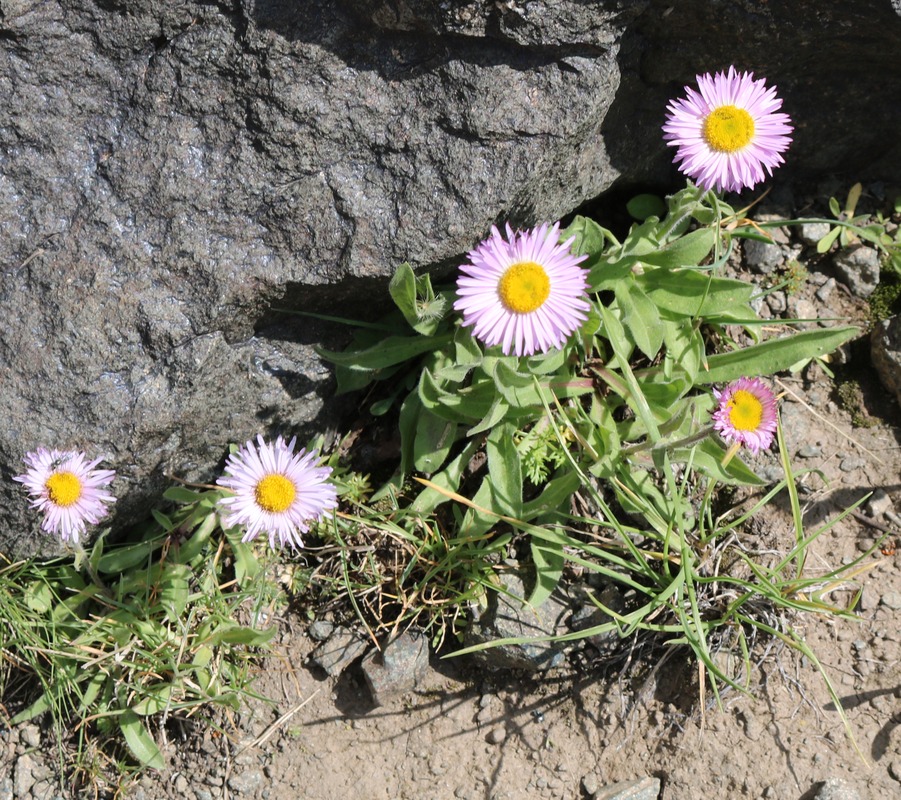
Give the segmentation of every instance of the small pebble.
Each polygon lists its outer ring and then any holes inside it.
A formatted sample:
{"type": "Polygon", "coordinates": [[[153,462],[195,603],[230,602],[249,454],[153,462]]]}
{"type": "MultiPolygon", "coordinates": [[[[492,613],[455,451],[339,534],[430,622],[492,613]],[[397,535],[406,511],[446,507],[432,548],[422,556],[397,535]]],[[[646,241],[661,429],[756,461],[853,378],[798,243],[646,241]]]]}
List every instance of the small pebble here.
{"type": "Polygon", "coordinates": [[[40,730],[37,726],[31,725],[24,725],[21,729],[19,733],[20,740],[26,744],[29,748],[39,748],[41,743],[41,737],[40,730]]]}
{"type": "Polygon", "coordinates": [[[796,230],[799,238],[804,244],[811,246],[816,245],[818,241],[828,234],[832,227],[826,222],[818,223],[803,223],[797,226],[796,230]]]}
{"type": "Polygon", "coordinates": [[[881,598],[881,604],[886,607],[892,610],[897,610],[901,609],[901,592],[891,591],[883,594],[881,598]]]}
{"type": "Polygon", "coordinates": [[[490,744],[501,744],[506,739],[507,733],[506,729],[503,726],[494,728],[487,734],[486,739],[490,744]]]}
{"type": "Polygon", "coordinates": [[[821,302],[826,303],[828,302],[836,286],[836,282],[834,278],[830,277],[816,292],[816,296],[821,302]]]}
{"type": "Polygon", "coordinates": [[[802,458],[815,458],[821,456],[822,452],[822,448],[817,445],[812,445],[808,444],[801,447],[798,451],[798,456],[802,458]]]}
{"type": "Polygon", "coordinates": [[[877,488],[865,505],[865,509],[869,516],[876,518],[882,517],[888,512],[893,511],[893,504],[891,499],[887,492],[881,488],[877,488]]]}
{"type": "Polygon", "coordinates": [[[591,797],[597,794],[599,787],[599,782],[597,776],[590,772],[581,779],[581,785],[583,792],[591,797]]]}
{"type": "Polygon", "coordinates": [[[846,457],[839,463],[839,469],[844,472],[852,472],[856,470],[861,469],[866,466],[866,461],[860,458],[852,457],[846,457]]]}
{"type": "Polygon", "coordinates": [[[309,636],[315,641],[323,641],[327,640],[334,630],[334,623],[326,620],[316,620],[309,625],[308,632],[309,636]]]}

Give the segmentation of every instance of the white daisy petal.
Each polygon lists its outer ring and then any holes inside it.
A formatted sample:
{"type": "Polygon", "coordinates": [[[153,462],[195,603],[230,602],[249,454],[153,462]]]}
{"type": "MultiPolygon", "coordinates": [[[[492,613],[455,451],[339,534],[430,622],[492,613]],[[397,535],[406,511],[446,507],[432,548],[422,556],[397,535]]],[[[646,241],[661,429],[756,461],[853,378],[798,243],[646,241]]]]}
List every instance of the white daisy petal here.
{"type": "Polygon", "coordinates": [[[218,501],[225,526],[244,527],[243,541],[249,541],[266,532],[272,548],[288,545],[294,549],[304,546],[301,534],[308,532],[310,523],[317,521],[337,506],[337,490],[328,480],[332,468],[316,466],[316,451],[308,453],[302,448],[295,454],[296,437],[286,444],[281,436],[271,445],[259,435],[255,444],[250,440],[226,461],[225,472],[216,483],[234,493],[218,501]]]}
{"type": "Polygon", "coordinates": [[[115,471],[96,469],[102,458],[88,462],[84,453],[77,451],[65,451],[51,450],[41,447],[36,451],[27,453],[23,460],[28,468],[24,474],[16,476],[12,480],[22,483],[29,492],[31,506],[45,514],[41,526],[45,532],[59,536],[65,542],[71,541],[77,544],[85,533],[87,524],[96,524],[108,514],[108,506],[116,500],[106,489],[115,477],[115,471]]]}
{"type": "Polygon", "coordinates": [[[685,98],[668,103],[666,121],[663,127],[664,139],[668,145],[677,148],[674,160],[680,171],[696,181],[701,188],[725,191],[740,191],[744,188],[752,188],[783,161],[781,154],[789,147],[792,129],[788,115],[777,111],[782,105],[774,87],[766,87],[762,79],[755,80],[752,73],[738,73],[732,65],[727,73],[705,74],[696,77],[700,93],[685,86],[685,98]]]}
{"type": "Polygon", "coordinates": [[[578,329],[587,317],[589,305],[585,298],[588,271],[578,266],[587,256],[573,256],[570,250],[574,237],[561,244],[559,223],[542,225],[527,231],[514,231],[508,222],[505,239],[494,225],[488,238],[468,254],[469,262],[462,265],[454,308],[463,314],[463,326],[472,326],[473,336],[489,347],[500,343],[503,354],[530,355],[564,346],[567,338],[578,329]]]}

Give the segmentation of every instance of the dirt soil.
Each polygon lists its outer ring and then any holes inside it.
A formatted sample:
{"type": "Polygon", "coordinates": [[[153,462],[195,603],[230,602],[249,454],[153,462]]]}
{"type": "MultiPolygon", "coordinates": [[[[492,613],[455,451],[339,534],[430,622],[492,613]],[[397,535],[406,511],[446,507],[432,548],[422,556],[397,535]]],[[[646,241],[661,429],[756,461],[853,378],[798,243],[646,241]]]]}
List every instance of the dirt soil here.
{"type": "MultiPolygon", "coordinates": [[[[541,675],[481,671],[466,659],[433,659],[417,690],[375,707],[357,664],[331,679],[306,661],[315,644],[307,634],[307,621],[292,614],[281,620],[279,656],[264,663],[255,689],[274,703],[254,702],[219,732],[209,729],[169,731],[167,771],[145,775],[124,792],[135,800],[306,799],[455,798],[461,800],[545,798],[572,800],[591,797],[607,784],[652,776],[661,779],[660,799],[757,798],[875,800],[901,797],[901,575],[901,537],[896,555],[887,544],[869,556],[856,620],[808,616],[795,621],[838,689],[860,752],[856,751],[814,665],[791,649],[770,643],[753,676],[754,697],[728,691],[718,709],[707,686],[701,704],[698,674],[681,651],[624,653],[613,663],[582,657],[541,675]],[[844,794],[822,789],[829,780],[845,781],[844,794]]],[[[835,369],[858,380],[863,393],[859,407],[848,410],[839,403],[835,383],[815,364],[798,375],[783,375],[782,415],[794,468],[801,473],[802,499],[811,529],[872,490],[883,489],[888,498],[862,507],[863,515],[842,520],[813,544],[807,570],[823,572],[868,550],[901,506],[901,415],[894,399],[878,385],[864,341],[849,348],[850,362],[835,369]]],[[[819,316],[864,321],[867,304],[837,284],[826,303],[815,294],[835,273],[828,259],[806,262],[811,276],[777,316],[793,316],[802,300],[814,305],[819,316]]],[[[778,502],[746,533],[766,547],[792,541],[791,519],[778,502]]],[[[806,259],[811,250],[787,230],[782,255],[806,259]]],[[[764,476],[776,468],[776,455],[765,454],[750,462],[764,476]]],[[[854,592],[840,586],[831,598],[848,603],[854,592]]],[[[6,755],[21,755],[21,744],[6,755]]]]}

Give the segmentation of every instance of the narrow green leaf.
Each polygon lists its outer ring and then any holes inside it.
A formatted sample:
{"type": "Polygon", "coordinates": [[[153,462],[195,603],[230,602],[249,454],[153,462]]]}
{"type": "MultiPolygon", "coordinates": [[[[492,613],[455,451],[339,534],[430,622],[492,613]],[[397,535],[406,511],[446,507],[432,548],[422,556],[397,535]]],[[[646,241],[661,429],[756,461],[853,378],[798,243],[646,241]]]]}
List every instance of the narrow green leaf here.
{"type": "Polygon", "coordinates": [[[424,336],[407,337],[399,336],[389,336],[377,344],[364,350],[339,352],[316,348],[317,353],[323,358],[341,366],[358,371],[374,371],[402,363],[423,354],[437,349],[449,343],[453,337],[450,333],[432,337],[424,336]]]}
{"type": "Polygon", "coordinates": [[[174,563],[167,563],[161,575],[159,586],[161,602],[170,620],[175,621],[180,619],[187,606],[189,594],[189,580],[192,574],[190,567],[186,564],[174,563]]]}
{"type": "MultiPolygon", "coordinates": [[[[472,439],[457,457],[452,460],[443,470],[432,477],[431,482],[436,486],[447,491],[458,492],[463,473],[469,466],[471,460],[481,445],[481,439],[472,439]]],[[[440,505],[450,499],[437,489],[429,488],[424,488],[413,501],[410,506],[410,512],[421,514],[430,514],[440,505]]]]}
{"type": "Polygon", "coordinates": [[[52,709],[53,704],[46,690],[31,704],[14,716],[10,721],[10,725],[13,726],[29,721],[52,709]]]}
{"type": "Polygon", "coordinates": [[[841,227],[835,227],[818,241],[816,247],[817,253],[822,254],[826,253],[832,246],[843,230],[841,227]]]}
{"type": "Polygon", "coordinates": [[[851,326],[800,332],[784,338],[771,340],[727,353],[713,355],[708,358],[708,370],[699,372],[696,382],[704,384],[725,383],[743,376],[763,376],[772,375],[788,368],[802,360],[821,356],[831,352],[844,343],[860,334],[860,329],[851,326]]]}
{"type": "Polygon", "coordinates": [[[620,282],[615,289],[616,298],[623,316],[622,323],[628,335],[639,349],[651,360],[655,358],[663,343],[663,329],[656,305],[635,282],[630,280],[620,282]]]}
{"type": "Polygon", "coordinates": [[[556,511],[568,500],[581,484],[578,474],[574,471],[566,471],[561,475],[550,480],[544,487],[539,496],[523,504],[520,519],[531,521],[544,515],[556,511]]]}
{"type": "Polygon", "coordinates": [[[149,716],[161,713],[166,709],[169,704],[173,691],[173,685],[170,683],[164,683],[155,685],[143,690],[146,692],[144,697],[133,705],[131,710],[136,714],[140,716],[149,716]]]}
{"type": "Polygon", "coordinates": [[[516,427],[509,423],[505,423],[494,428],[488,436],[487,451],[492,503],[489,508],[496,513],[515,518],[519,518],[522,512],[522,477],[520,456],[513,438],[516,427]]]}
{"type": "Polygon", "coordinates": [[[563,544],[531,538],[531,553],[536,572],[536,578],[533,590],[527,601],[531,607],[536,608],[546,601],[556,588],[563,574],[564,560],[563,544]]]}
{"type": "Polygon", "coordinates": [[[161,770],[165,767],[165,761],[156,743],[144,726],[139,716],[130,709],[125,709],[118,718],[119,726],[127,745],[134,756],[143,767],[161,770]]]}
{"type": "Polygon", "coordinates": [[[638,283],[658,308],[686,317],[702,317],[713,320],[729,315],[741,314],[744,318],[753,315],[748,306],[754,290],[754,286],[743,281],[715,277],[706,273],[688,270],[673,271],[657,269],[648,271],[637,277],[638,283]]]}
{"type": "Polygon", "coordinates": [[[423,409],[417,423],[413,447],[414,467],[418,471],[430,474],[437,470],[442,466],[448,455],[452,446],[456,440],[457,423],[443,419],[423,409]]]}
{"type": "Polygon", "coordinates": [[[114,548],[105,553],[98,561],[97,568],[100,573],[111,575],[118,575],[127,571],[136,566],[146,563],[153,553],[162,543],[164,536],[160,535],[152,539],[129,545],[114,548]]]}
{"type": "Polygon", "coordinates": [[[416,278],[412,268],[409,263],[405,262],[398,266],[389,283],[389,293],[406,320],[413,328],[418,321],[416,310],[416,278]]]}
{"type": "Polygon", "coordinates": [[[196,502],[203,498],[203,493],[193,490],[183,486],[171,486],[164,492],[163,497],[168,500],[179,503],[187,504],[196,502]]]}
{"type": "Polygon", "coordinates": [[[693,267],[697,266],[706,258],[713,248],[716,234],[712,227],[702,227],[688,233],[668,243],[654,252],[643,255],[641,260],[645,263],[660,267],[670,268],[693,267]]]}

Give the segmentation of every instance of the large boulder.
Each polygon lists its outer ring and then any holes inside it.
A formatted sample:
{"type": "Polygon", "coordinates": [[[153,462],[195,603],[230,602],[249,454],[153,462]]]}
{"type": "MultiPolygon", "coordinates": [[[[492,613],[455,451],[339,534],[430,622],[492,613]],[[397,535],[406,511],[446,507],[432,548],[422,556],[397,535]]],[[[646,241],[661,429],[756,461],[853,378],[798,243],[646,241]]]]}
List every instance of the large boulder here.
{"type": "Polygon", "coordinates": [[[477,2],[429,0],[245,0],[216,4],[194,0],[0,0],[0,265],[0,353],[4,406],[0,427],[0,553],[52,552],[57,544],[41,535],[16,483],[23,453],[38,446],[84,449],[118,471],[115,526],[143,517],[173,475],[205,481],[213,477],[229,443],[262,432],[313,434],[335,423],[329,372],[311,348],[339,332],[281,310],[364,313],[398,262],[448,267],[501,219],[523,224],[558,218],[615,185],[681,185],[659,134],[666,101],[698,72],[737,64],[776,82],[798,127],[788,169],[801,177],[836,171],[901,180],[901,78],[895,64],[901,48],[901,21],[889,0],[800,0],[790,4],[585,0],[477,2]]]}

